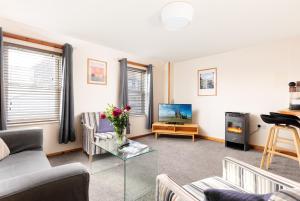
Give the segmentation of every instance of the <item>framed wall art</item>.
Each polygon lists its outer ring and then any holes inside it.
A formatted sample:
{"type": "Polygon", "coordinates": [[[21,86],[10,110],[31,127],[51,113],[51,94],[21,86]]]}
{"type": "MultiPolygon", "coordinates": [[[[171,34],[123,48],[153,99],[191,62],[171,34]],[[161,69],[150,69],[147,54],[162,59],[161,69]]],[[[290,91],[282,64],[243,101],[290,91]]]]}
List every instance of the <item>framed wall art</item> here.
{"type": "Polygon", "coordinates": [[[107,83],[107,62],[98,60],[92,59],[89,58],[87,64],[87,71],[88,75],[87,76],[87,80],[88,84],[95,84],[106,85],[107,83]]]}
{"type": "Polygon", "coordinates": [[[210,68],[208,69],[200,69],[196,72],[198,72],[198,81],[197,79],[198,85],[198,96],[216,96],[217,94],[217,68],[210,68]]]}

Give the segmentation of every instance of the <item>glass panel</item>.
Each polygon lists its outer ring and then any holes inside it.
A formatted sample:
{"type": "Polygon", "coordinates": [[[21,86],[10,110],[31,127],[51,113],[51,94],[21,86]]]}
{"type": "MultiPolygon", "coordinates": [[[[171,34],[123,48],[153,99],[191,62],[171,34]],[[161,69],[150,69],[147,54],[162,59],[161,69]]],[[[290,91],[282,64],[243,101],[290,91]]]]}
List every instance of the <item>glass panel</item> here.
{"type": "Polygon", "coordinates": [[[101,140],[95,143],[96,146],[108,152],[121,159],[122,160],[127,160],[134,157],[148,153],[153,151],[153,149],[141,143],[135,141],[129,140],[128,139],[129,145],[130,146],[125,147],[128,151],[128,149],[132,151],[131,153],[124,151],[124,149],[119,150],[118,145],[116,142],[116,139],[107,139],[105,140],[101,140]]]}
{"type": "Polygon", "coordinates": [[[125,196],[126,201],[138,200],[142,201],[149,200],[155,200],[155,193],[156,177],[158,173],[157,152],[152,152],[147,154],[140,156],[132,158],[125,163],[124,172],[126,174],[124,182],[125,196]]]}
{"type": "Polygon", "coordinates": [[[124,163],[125,161],[119,159],[119,158],[112,155],[108,153],[105,153],[100,155],[94,155],[91,163],[91,167],[90,171],[92,175],[91,180],[93,184],[92,188],[94,188],[93,193],[93,197],[99,198],[97,199],[102,201],[103,194],[110,195],[111,200],[116,200],[120,201],[124,200],[124,163]]]}
{"type": "MultiPolygon", "coordinates": [[[[155,200],[155,191],[156,177],[158,173],[158,153],[149,147],[145,149],[137,154],[128,156],[128,154],[120,153],[120,151],[116,151],[116,143],[114,139],[102,140],[96,143],[98,148],[102,147],[103,151],[107,151],[106,153],[99,155],[95,155],[90,158],[90,171],[93,175],[93,178],[98,178],[96,179],[102,183],[98,183],[96,188],[99,188],[99,191],[95,191],[97,196],[101,197],[101,193],[109,192],[113,198],[112,200],[124,200],[128,201],[137,200],[135,201],[155,200]]],[[[142,143],[129,140],[132,146],[142,143]]]]}
{"type": "Polygon", "coordinates": [[[241,134],[243,132],[242,127],[242,123],[240,122],[228,122],[227,131],[232,133],[241,134]]]}

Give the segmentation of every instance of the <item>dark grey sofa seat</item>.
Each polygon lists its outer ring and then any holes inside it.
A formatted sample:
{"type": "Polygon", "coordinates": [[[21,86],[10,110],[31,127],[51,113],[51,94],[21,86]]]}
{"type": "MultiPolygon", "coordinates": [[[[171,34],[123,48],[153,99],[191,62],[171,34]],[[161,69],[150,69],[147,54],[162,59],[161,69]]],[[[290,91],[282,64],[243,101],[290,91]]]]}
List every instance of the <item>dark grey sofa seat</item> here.
{"type": "Polygon", "coordinates": [[[79,163],[75,163],[61,166],[53,167],[52,168],[46,156],[42,150],[43,134],[41,129],[30,129],[28,130],[12,130],[0,131],[0,137],[3,139],[10,149],[11,155],[1,161],[0,162],[0,201],[88,201],[89,199],[88,191],[89,187],[89,174],[85,167],[79,163]]]}

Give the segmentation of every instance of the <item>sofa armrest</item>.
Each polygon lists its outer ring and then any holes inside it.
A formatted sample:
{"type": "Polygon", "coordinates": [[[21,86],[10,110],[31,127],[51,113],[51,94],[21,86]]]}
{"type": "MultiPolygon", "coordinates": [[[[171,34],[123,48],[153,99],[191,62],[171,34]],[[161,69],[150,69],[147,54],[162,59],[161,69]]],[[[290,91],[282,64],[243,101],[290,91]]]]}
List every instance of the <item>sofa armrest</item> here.
{"type": "Polygon", "coordinates": [[[253,193],[262,194],[274,192],[283,189],[296,187],[300,188],[300,183],[291,180],[286,178],[267,171],[253,166],[246,163],[230,157],[223,158],[223,179],[224,179],[242,188],[248,192],[253,193]]]}
{"type": "Polygon", "coordinates": [[[88,188],[89,190],[89,174],[87,170],[79,163],[74,163],[72,164],[64,165],[51,168],[34,173],[20,176],[0,181],[0,201],[28,201],[85,201],[89,200],[88,188]]]}
{"type": "Polygon", "coordinates": [[[172,197],[172,200],[181,201],[199,201],[196,199],[183,188],[177,184],[169,177],[165,174],[160,174],[162,175],[158,175],[156,179],[156,193],[155,200],[158,201],[166,201],[171,200],[170,198],[172,197]]]}
{"type": "Polygon", "coordinates": [[[32,128],[34,129],[16,130],[6,130],[0,131],[0,137],[2,138],[9,148],[11,153],[12,154],[26,150],[38,149],[42,149],[43,147],[43,130],[38,128],[32,128]]]}

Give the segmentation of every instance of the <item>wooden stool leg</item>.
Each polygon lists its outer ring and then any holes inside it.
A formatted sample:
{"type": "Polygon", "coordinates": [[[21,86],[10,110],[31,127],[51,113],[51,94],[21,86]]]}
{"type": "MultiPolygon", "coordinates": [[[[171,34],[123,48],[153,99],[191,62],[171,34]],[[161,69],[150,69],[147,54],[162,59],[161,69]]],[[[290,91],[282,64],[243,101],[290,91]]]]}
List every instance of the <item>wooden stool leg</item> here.
{"type": "Polygon", "coordinates": [[[265,147],[264,148],[264,149],[261,161],[260,168],[264,169],[262,168],[264,168],[265,161],[267,154],[270,141],[270,138],[272,134],[274,131],[273,132],[274,128],[272,126],[269,131],[265,147]]]}
{"type": "Polygon", "coordinates": [[[268,169],[270,165],[271,154],[272,152],[273,146],[274,136],[277,130],[277,129],[274,125],[273,130],[273,132],[269,135],[271,135],[269,140],[268,149],[267,147],[266,162],[266,168],[268,171],[268,169]]]}
{"type": "Polygon", "coordinates": [[[267,170],[272,162],[272,161],[274,154],[275,150],[276,152],[276,147],[277,141],[279,130],[280,129],[276,128],[275,129],[273,136],[273,140],[271,140],[272,146],[271,144],[272,148],[271,146],[271,152],[269,156],[270,157],[269,160],[267,170]]]}
{"type": "Polygon", "coordinates": [[[296,129],[297,128],[293,128],[293,132],[294,142],[296,150],[298,161],[300,166],[300,142],[299,135],[296,129]]]}

